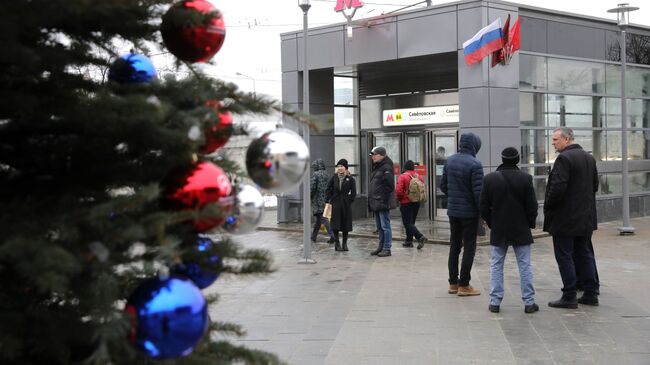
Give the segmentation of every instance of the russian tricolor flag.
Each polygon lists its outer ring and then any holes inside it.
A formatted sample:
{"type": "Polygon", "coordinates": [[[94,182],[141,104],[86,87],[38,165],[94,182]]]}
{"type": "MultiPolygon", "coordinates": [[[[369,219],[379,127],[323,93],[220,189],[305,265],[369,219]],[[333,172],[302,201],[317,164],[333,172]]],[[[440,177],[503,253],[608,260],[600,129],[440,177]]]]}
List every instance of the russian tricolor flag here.
{"type": "Polygon", "coordinates": [[[500,18],[494,21],[494,22],[482,29],[470,39],[463,43],[464,59],[468,66],[478,62],[491,53],[496,50],[503,48],[503,38],[500,18]]]}

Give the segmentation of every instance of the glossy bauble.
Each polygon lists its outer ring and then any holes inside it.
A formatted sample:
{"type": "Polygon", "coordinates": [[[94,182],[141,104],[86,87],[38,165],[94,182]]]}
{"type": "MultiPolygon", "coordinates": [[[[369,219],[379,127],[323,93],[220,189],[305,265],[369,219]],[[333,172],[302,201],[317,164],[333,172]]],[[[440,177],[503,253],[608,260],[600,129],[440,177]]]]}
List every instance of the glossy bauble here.
{"type": "Polygon", "coordinates": [[[219,101],[211,100],[205,103],[209,107],[215,111],[209,115],[207,122],[209,124],[208,128],[204,129],[204,144],[200,147],[200,152],[204,154],[209,154],[216,151],[227,143],[233,132],[233,121],[232,114],[227,111],[220,111],[222,105],[219,101]]]}
{"type": "Polygon", "coordinates": [[[120,57],[112,63],[109,69],[108,76],[108,80],[121,84],[131,84],[148,83],[154,81],[157,77],[155,68],[151,60],[142,54],[130,53],[120,57]]]}
{"type": "MultiPolygon", "coordinates": [[[[196,262],[185,262],[172,267],[172,273],[188,277],[198,288],[202,289],[206,288],[216,281],[220,273],[202,268],[203,267],[196,262]]],[[[196,254],[203,255],[200,260],[205,265],[215,265],[221,268],[222,264],[222,259],[216,255],[209,253],[213,248],[214,242],[209,238],[204,236],[200,236],[195,243],[196,254]]]]}
{"type": "Polygon", "coordinates": [[[198,232],[204,232],[222,224],[232,208],[234,201],[232,194],[232,187],[228,177],[221,168],[209,162],[199,162],[187,168],[175,170],[166,177],[163,183],[163,190],[162,203],[165,208],[178,210],[195,209],[202,209],[205,205],[215,203],[219,208],[219,216],[202,218],[193,222],[194,226],[198,232]]]}
{"type": "Polygon", "coordinates": [[[188,355],[207,331],[209,320],[207,310],[207,303],[200,290],[192,281],[184,277],[174,275],[164,278],[153,278],[142,283],[129,297],[125,310],[131,318],[132,327],[128,340],[139,350],[149,357],[157,359],[169,359],[188,355]]]}
{"type": "Polygon", "coordinates": [[[183,0],[171,6],[162,19],[161,32],[165,46],[173,54],[179,59],[188,62],[205,62],[211,59],[221,48],[225,39],[226,30],[222,14],[211,4],[204,0],[183,0]]]}
{"type": "Polygon", "coordinates": [[[236,234],[247,233],[254,231],[261,221],[263,216],[264,208],[264,196],[254,187],[247,184],[241,184],[235,200],[235,205],[231,214],[227,217],[223,228],[230,233],[236,234]]]}
{"type": "Polygon", "coordinates": [[[291,130],[281,128],[274,131],[265,133],[251,142],[248,148],[246,158],[246,166],[249,177],[262,188],[274,193],[288,192],[296,189],[309,169],[309,149],[301,137],[291,130]]]}

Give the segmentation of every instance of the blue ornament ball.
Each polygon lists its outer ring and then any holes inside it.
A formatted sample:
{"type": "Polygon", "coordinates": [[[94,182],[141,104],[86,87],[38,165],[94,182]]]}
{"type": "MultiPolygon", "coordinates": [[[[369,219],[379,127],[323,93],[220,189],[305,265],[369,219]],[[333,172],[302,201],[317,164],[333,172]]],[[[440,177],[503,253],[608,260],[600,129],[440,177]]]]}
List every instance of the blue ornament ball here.
{"type": "Polygon", "coordinates": [[[209,321],[206,301],[201,292],[191,280],[180,276],[172,275],[165,278],[158,277],[146,281],[139,286],[128,299],[125,311],[132,317],[132,328],[128,339],[136,348],[152,358],[159,359],[167,359],[181,357],[189,354],[207,331],[209,321]]]}
{"type": "MultiPolygon", "coordinates": [[[[199,264],[192,262],[175,265],[172,269],[172,273],[185,276],[192,280],[196,286],[202,289],[206,288],[216,281],[219,275],[219,274],[202,268],[199,264]]],[[[202,236],[197,240],[195,249],[200,253],[206,253],[210,251],[214,243],[212,240],[207,237],[202,236]]],[[[222,263],[222,259],[216,255],[206,256],[205,260],[206,264],[215,264],[221,267],[222,263]]]]}
{"type": "Polygon", "coordinates": [[[117,58],[109,68],[108,79],[121,84],[135,84],[152,82],[157,76],[155,68],[151,60],[147,57],[141,54],[134,53],[130,53],[117,58]]]}

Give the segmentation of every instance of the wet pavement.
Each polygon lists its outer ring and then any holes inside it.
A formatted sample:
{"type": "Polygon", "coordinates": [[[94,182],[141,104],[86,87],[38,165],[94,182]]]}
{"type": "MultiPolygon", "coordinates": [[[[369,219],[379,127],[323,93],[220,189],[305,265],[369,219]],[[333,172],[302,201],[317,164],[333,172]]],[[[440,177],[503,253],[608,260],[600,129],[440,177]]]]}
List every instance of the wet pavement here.
{"type": "Polygon", "coordinates": [[[222,276],[205,294],[218,293],[221,299],[210,310],[212,320],[236,322],[248,330],[248,335],[234,342],[253,348],[271,351],[290,364],[650,364],[650,217],[631,220],[638,232],[635,236],[617,236],[617,223],[601,224],[593,239],[601,282],[600,307],[581,306],[574,310],[549,308],[546,303],[560,296],[561,281],[555,261],[550,236],[536,239],[532,256],[536,299],[541,311],[525,315],[520,297],[518,274],[513,252],[509,250],[505,266],[505,297],[498,315],[488,312],[489,268],[489,246],[478,246],[470,284],[482,291],[481,296],[463,297],[447,294],[447,245],[429,244],[421,250],[403,248],[395,243],[391,258],[377,258],[368,254],[376,245],[376,239],[357,236],[350,239],[350,252],[335,252],[322,235],[314,246],[313,257],[317,264],[297,264],[303,253],[301,232],[281,231],[262,231],[235,237],[244,247],[269,249],[273,254],[277,271],[265,277],[243,277],[222,276]]]}

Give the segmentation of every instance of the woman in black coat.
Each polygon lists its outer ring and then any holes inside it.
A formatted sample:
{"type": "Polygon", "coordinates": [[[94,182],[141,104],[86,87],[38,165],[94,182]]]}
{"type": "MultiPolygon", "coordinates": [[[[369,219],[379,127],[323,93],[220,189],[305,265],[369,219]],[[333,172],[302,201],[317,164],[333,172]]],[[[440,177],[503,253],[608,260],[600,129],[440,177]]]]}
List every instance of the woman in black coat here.
{"type": "Polygon", "coordinates": [[[356,195],[356,184],[355,180],[349,173],[347,160],[342,159],[337,162],[336,168],[336,172],[329,181],[326,190],[326,201],[332,205],[332,213],[330,221],[330,227],[334,233],[335,241],[335,251],[348,251],[347,241],[348,237],[348,232],[352,230],[352,211],[351,207],[356,195]],[[339,240],[339,231],[343,232],[343,237],[342,246],[339,240]]]}

